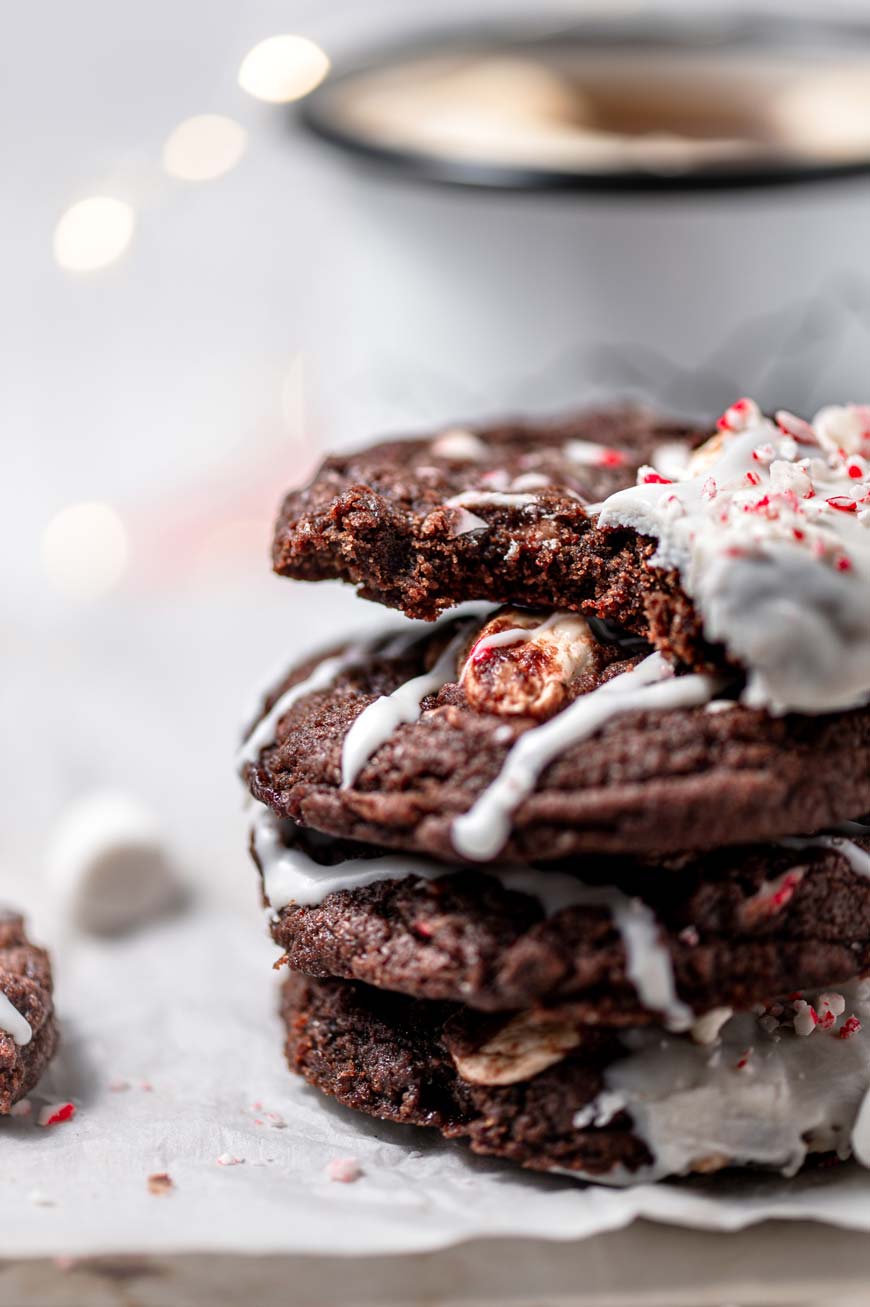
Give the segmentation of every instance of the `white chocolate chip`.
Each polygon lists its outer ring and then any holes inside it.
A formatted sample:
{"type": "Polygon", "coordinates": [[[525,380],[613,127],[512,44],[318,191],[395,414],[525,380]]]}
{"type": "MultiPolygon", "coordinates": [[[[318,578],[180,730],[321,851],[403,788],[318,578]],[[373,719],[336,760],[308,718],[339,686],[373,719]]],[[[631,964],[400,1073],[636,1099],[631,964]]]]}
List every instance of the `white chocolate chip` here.
{"type": "Polygon", "coordinates": [[[524,1012],[517,1015],[474,1053],[453,1058],[459,1077],[469,1083],[483,1085],[508,1085],[527,1080],[560,1061],[580,1043],[580,1033],[576,1028],[533,1012],[524,1012]]]}

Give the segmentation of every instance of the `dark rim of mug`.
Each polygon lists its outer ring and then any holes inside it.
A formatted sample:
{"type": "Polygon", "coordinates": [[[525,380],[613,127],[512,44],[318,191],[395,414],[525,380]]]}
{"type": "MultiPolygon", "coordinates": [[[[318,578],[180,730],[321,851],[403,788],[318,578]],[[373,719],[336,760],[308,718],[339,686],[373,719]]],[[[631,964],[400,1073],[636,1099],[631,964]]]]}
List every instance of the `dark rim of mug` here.
{"type": "Polygon", "coordinates": [[[658,194],[768,188],[859,177],[870,174],[870,155],[841,162],[803,162],[772,156],[763,160],[702,164],[676,173],[635,168],[601,172],[463,159],[440,153],[387,144],[357,133],[335,111],[335,92],[362,76],[423,56],[489,49],[505,54],[545,49],[548,43],[570,39],[604,50],[635,49],[682,51],[745,50],[759,52],[806,48],[809,40],[822,40],[844,52],[862,44],[870,55],[870,22],[859,20],[791,19],[781,15],[749,15],[725,21],[689,22],[682,18],[657,17],[652,23],[628,26],[593,20],[575,22],[555,36],[530,27],[479,27],[451,30],[383,47],[340,68],[295,108],[293,116],[309,134],[337,148],[358,162],[372,164],[410,181],[497,192],[580,192],[607,195],[644,192],[658,194]]]}

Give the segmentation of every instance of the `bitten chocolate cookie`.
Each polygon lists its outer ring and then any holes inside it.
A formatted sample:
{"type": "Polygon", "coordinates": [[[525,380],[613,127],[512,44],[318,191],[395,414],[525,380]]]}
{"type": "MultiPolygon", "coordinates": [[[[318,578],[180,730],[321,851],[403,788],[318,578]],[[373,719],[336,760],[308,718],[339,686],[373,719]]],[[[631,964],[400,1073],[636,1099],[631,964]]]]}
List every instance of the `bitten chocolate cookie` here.
{"type": "Polygon", "coordinates": [[[310,487],[287,498],[277,526],[273,557],[278,572],[305,579],[340,577],[353,581],[367,597],[427,619],[467,598],[576,611],[614,621],[694,671],[740,667],[746,674],[745,700],[752,706],[814,714],[856,707],[870,701],[870,408],[856,405],[823,409],[812,424],[783,411],[770,421],[746,398],[721,415],[716,434],[696,449],[694,432],[632,413],[601,414],[558,427],[521,426],[445,433],[428,441],[392,442],[349,457],[328,460],[310,487]]]}
{"type": "MultiPolygon", "coordinates": [[[[282,575],[313,581],[337,577],[355,584],[363,596],[426,620],[467,599],[589,610],[647,634],[645,592],[650,588],[645,546],[638,547],[634,532],[603,536],[594,530],[596,513],[588,509],[617,490],[633,485],[640,467],[681,450],[683,462],[703,434],[696,429],[632,409],[614,409],[556,423],[528,423],[445,431],[428,438],[385,442],[355,454],[327,458],[310,485],[287,496],[275,528],[273,566],[282,575]]],[[[674,599],[688,621],[691,607],[674,599]]]]}
{"type": "Polygon", "coordinates": [[[713,1009],[748,1008],[772,995],[845,983],[870,969],[870,839],[823,836],[783,846],[757,846],[723,851],[673,867],[640,866],[589,856],[561,868],[500,870],[489,874],[430,865],[425,876],[414,873],[415,861],[407,857],[408,875],[399,877],[402,857],[312,834],[263,810],[253,822],[252,851],[263,876],[264,902],[274,910],[271,931],[290,968],[317,977],[339,977],[425,999],[449,1000],[490,1012],[567,1001],[591,1023],[623,1025],[661,1018],[685,1025],[713,1009]]]}
{"type": "Polygon", "coordinates": [[[51,967],[47,953],[31,943],[27,937],[22,916],[4,909],[0,914],[0,1114],[8,1114],[15,1103],[35,1087],[56,1050],[58,1034],[53,1008],[51,967]]]}
{"type": "Polygon", "coordinates": [[[506,1157],[527,1167],[622,1185],[732,1166],[757,1166],[793,1174],[814,1154],[856,1155],[865,1165],[870,1159],[870,1113],[862,1109],[869,1083],[868,1032],[870,1013],[867,985],[769,1005],[764,1012],[735,1015],[722,1027],[715,1049],[651,1026],[616,1032],[579,1023],[564,1009],[533,1009],[494,1019],[456,1006],[413,1000],[350,982],[290,975],[282,993],[289,1067],[346,1106],[391,1121],[433,1127],[449,1138],[465,1138],[475,1152],[506,1157]]]}
{"type": "Polygon", "coordinates": [[[511,610],[488,618],[450,620],[429,632],[347,647],[328,657],[307,662],[267,696],[265,713],[243,747],[243,767],[252,793],[279,815],[330,834],[456,861],[547,861],[579,853],[661,853],[757,842],[822,829],[870,808],[870,708],[817,717],[773,716],[730,699],[740,688],[702,675],[675,676],[660,653],[644,657],[602,639],[575,614],[538,614],[511,610]]]}

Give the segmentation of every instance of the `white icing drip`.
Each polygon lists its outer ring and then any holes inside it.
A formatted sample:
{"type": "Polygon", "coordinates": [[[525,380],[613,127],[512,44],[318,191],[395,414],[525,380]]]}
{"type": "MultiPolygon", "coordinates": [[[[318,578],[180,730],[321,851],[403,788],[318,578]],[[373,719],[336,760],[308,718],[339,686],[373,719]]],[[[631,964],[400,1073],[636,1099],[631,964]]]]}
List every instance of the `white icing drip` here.
{"type": "Polygon", "coordinates": [[[20,1046],[25,1046],[32,1040],[32,1029],[28,1021],[18,1010],[4,993],[0,990],[0,1029],[12,1036],[15,1043],[20,1046]]]}
{"type": "Polygon", "coordinates": [[[870,411],[858,408],[826,410],[816,420],[815,429],[783,414],[780,427],[761,417],[756,407],[746,400],[724,415],[726,430],[691,458],[684,478],[665,485],[641,468],[639,485],[611,496],[602,506],[599,525],[628,527],[659,541],[652,565],[677,569],[699,612],[708,641],[722,643],[747,670],[746,703],[779,712],[817,713],[852,708],[870,699],[870,411]]]}
{"type": "MultiPolygon", "coordinates": [[[[688,1029],[695,1015],[676,995],[671,956],[652,910],[639,899],[630,899],[614,886],[588,886],[568,874],[525,868],[493,868],[488,866],[475,869],[496,879],[506,890],[536,898],[548,918],[571,906],[601,907],[610,912],[625,949],[627,973],[644,1008],[662,1013],[670,1030],[688,1029]]],[[[370,859],[351,859],[332,866],[317,865],[305,851],[287,846],[282,842],[280,821],[268,808],[260,808],[252,827],[253,846],[262,870],[265,895],[273,914],[292,903],[307,906],[319,905],[329,893],[364,887],[385,880],[396,880],[414,876],[433,880],[463,870],[459,867],[404,855],[387,855],[370,859]]]]}
{"type": "Polygon", "coordinates": [[[466,813],[454,820],[452,830],[453,845],[462,856],[475,860],[485,860],[496,856],[507,840],[513,811],[533,790],[542,771],[567,748],[588,738],[615,716],[637,710],[668,710],[702,704],[710,699],[717,685],[711,677],[698,675],[673,678],[672,670],[661,654],[655,653],[634,668],[575,700],[569,707],[545,723],[524,733],[510,751],[499,775],[466,813]]]}
{"type": "Polygon", "coordinates": [[[318,864],[303,850],[286,846],[282,840],[280,820],[265,806],[258,811],[252,826],[252,843],[262,870],[265,896],[272,912],[276,913],[292,903],[311,907],[322,902],[329,893],[363,887],[384,880],[397,879],[412,875],[427,879],[436,879],[455,869],[440,866],[436,863],[403,855],[386,855],[378,858],[346,860],[331,867],[318,864]]]}
{"type": "Polygon", "coordinates": [[[431,443],[431,454],[450,460],[479,462],[485,460],[487,453],[487,446],[476,434],[465,429],[457,428],[445,431],[431,443]]]}
{"type": "Polygon", "coordinates": [[[389,695],[382,696],[366,707],[355,720],[345,737],[342,748],[342,787],[347,788],[353,785],[363,767],[380,746],[389,739],[399,724],[416,722],[420,715],[422,701],[457,677],[457,653],[467,639],[473,622],[463,623],[449,642],[430,671],[405,682],[389,695]]]}
{"type": "Polygon", "coordinates": [[[820,834],[812,837],[800,838],[789,837],[777,841],[781,846],[792,849],[801,850],[816,847],[825,847],[835,850],[845,857],[854,871],[863,877],[870,878],[870,855],[856,844],[843,836],[834,834],[820,834]]]}
{"type": "Polygon", "coordinates": [[[817,1030],[803,1038],[786,1026],[769,1033],[751,1013],[736,1014],[723,1026],[719,1043],[714,1050],[651,1028],[634,1029],[623,1036],[629,1055],[607,1067],[604,1076],[607,1093],[619,1095],[633,1121],[633,1132],[645,1141],[656,1161],[642,1172],[617,1171],[589,1178],[616,1185],[652,1180],[726,1163],[755,1164],[794,1174],[810,1151],[834,1151],[845,1158],[853,1147],[859,1162],[870,1165],[870,1107],[865,1096],[870,1082],[870,999],[866,983],[844,987],[847,1013],[857,1016],[863,1027],[848,1038],[840,1038],[838,1032],[817,1030]]]}
{"type": "Polygon", "coordinates": [[[342,671],[358,663],[371,652],[376,642],[367,642],[352,646],[342,653],[325,659],[317,665],[307,678],[289,688],[255,726],[243,744],[238,754],[238,763],[240,768],[255,762],[263,748],[274,742],[278,723],[295,703],[308,695],[330,688],[342,671]]]}
{"type": "Polygon", "coordinates": [[[627,976],[634,986],[643,1008],[663,1014],[668,1028],[675,1031],[689,1029],[695,1018],[692,1009],[680,1000],[676,992],[671,956],[654,913],[642,900],[628,897],[615,886],[588,886],[564,874],[534,871],[526,872],[518,869],[495,874],[505,887],[529,894],[539,899],[548,915],[570,906],[602,907],[608,910],[624,945],[627,976]],[[560,883],[551,887],[547,882],[552,879],[560,883]]]}

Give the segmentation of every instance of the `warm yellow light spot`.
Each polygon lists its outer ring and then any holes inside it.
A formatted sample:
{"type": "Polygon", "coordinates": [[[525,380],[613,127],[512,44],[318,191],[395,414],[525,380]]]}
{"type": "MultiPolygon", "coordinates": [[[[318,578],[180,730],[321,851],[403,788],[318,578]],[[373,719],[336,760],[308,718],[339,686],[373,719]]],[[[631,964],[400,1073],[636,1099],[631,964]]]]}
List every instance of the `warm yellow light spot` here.
{"type": "Polygon", "coordinates": [[[75,271],[88,271],[104,267],[119,258],[130,244],[135,224],[135,216],[132,207],[123,201],[107,196],[94,196],[76,203],[64,212],[55,228],[53,242],[54,257],[62,268],[75,271]]]}
{"type": "Polygon", "coordinates": [[[253,47],[242,62],[238,76],[239,85],[255,98],[272,103],[284,103],[302,98],[318,86],[330,69],[329,57],[312,41],[302,36],[285,34],[270,37],[253,47]]]}
{"type": "Polygon", "coordinates": [[[79,600],[95,599],[108,592],[118,583],[126,567],[129,549],[126,529],[117,512],[108,504],[97,502],[83,502],[66,506],[52,518],[45,529],[42,540],[42,558],[45,571],[50,581],[68,597],[79,600]]]}
{"type": "Polygon", "coordinates": [[[225,116],[214,114],[202,114],[187,119],[178,124],[164,144],[162,158],[165,171],[176,178],[192,181],[203,181],[215,179],[231,170],[243,156],[247,143],[247,134],[240,124],[225,116]]]}

